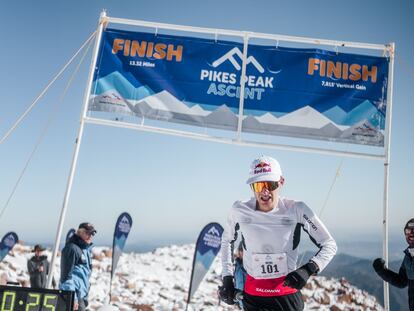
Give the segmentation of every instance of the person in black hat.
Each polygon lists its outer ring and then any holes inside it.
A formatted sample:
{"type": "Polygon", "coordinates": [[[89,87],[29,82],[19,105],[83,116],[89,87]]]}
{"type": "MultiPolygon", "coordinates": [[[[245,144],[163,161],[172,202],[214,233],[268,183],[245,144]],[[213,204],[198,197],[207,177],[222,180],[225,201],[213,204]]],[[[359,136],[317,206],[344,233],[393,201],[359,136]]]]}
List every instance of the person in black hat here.
{"type": "Polygon", "coordinates": [[[91,250],[93,245],[92,240],[97,231],[91,223],[85,222],[80,224],[77,231],[68,241],[62,251],[61,262],[61,271],[60,284],[59,288],[62,290],[74,291],[75,296],[74,310],[84,311],[88,304],[88,296],[90,285],[89,281],[92,270],[92,257],[91,250]]]}
{"type": "Polygon", "coordinates": [[[47,276],[49,272],[49,263],[46,256],[41,253],[46,249],[37,243],[34,248],[32,252],[36,253],[28,261],[27,266],[30,278],[30,284],[32,288],[45,288],[46,286],[47,276]]]}
{"type": "Polygon", "coordinates": [[[373,261],[373,267],[376,272],[382,279],[390,284],[399,288],[403,288],[408,286],[409,310],[414,311],[414,217],[405,224],[404,231],[405,236],[408,246],[404,251],[405,256],[401,265],[398,273],[395,272],[389,269],[385,266],[385,262],[382,258],[378,258],[373,261]]]}

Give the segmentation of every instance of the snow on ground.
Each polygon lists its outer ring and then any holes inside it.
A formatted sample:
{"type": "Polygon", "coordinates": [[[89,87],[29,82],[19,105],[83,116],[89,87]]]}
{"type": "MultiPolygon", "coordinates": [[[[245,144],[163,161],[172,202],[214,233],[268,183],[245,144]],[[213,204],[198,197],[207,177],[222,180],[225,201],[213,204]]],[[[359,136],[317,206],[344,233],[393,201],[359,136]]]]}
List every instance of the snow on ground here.
{"type": "MultiPolygon", "coordinates": [[[[132,253],[122,254],[112,284],[112,303],[117,310],[168,311],[185,310],[189,286],[194,249],[194,245],[173,246],[156,249],[152,252],[142,254],[132,253]]],[[[328,279],[324,277],[312,277],[302,292],[306,300],[306,310],[383,310],[374,297],[359,289],[354,287],[345,280],[328,279]]],[[[93,251],[94,256],[90,295],[89,296],[91,310],[97,310],[109,301],[109,290],[111,263],[111,250],[106,247],[95,247],[93,251]]],[[[189,307],[188,311],[218,311],[237,310],[236,307],[219,304],[217,296],[217,286],[221,285],[220,278],[221,269],[218,258],[214,263],[192,299],[192,303],[189,307]]],[[[23,286],[28,286],[27,261],[34,254],[30,252],[31,247],[17,244],[13,250],[0,264],[0,281],[6,278],[10,281],[20,282],[23,286]]],[[[54,274],[57,281],[60,269],[60,257],[54,274]]],[[[45,254],[51,257],[51,252],[47,250],[45,254]]]]}

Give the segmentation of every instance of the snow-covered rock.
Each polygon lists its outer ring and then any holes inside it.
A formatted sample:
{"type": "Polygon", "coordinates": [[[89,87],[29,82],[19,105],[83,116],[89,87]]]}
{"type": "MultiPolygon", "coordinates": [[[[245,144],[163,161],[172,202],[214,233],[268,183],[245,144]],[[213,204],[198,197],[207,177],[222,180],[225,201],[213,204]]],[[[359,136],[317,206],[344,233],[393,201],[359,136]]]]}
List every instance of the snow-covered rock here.
{"type": "MultiPolygon", "coordinates": [[[[121,256],[112,284],[112,305],[116,310],[167,311],[185,310],[191,271],[194,249],[194,245],[179,246],[173,245],[172,246],[156,249],[152,252],[140,254],[134,253],[126,253],[121,256]]],[[[383,310],[375,298],[367,293],[351,285],[345,279],[337,280],[318,276],[311,278],[302,292],[305,299],[305,310],[383,310]]],[[[109,288],[111,269],[111,250],[105,247],[95,247],[93,251],[93,273],[91,279],[91,288],[89,298],[91,310],[112,310],[107,306],[109,299],[109,288]]],[[[217,296],[217,288],[220,283],[221,266],[217,258],[192,299],[188,311],[219,311],[236,310],[238,308],[219,303],[217,296]]],[[[30,252],[31,247],[18,244],[0,264],[0,280],[6,278],[10,281],[16,281],[23,285],[28,287],[27,260],[34,254],[30,252]]],[[[57,281],[59,277],[60,264],[58,259],[58,263],[54,274],[57,281]]],[[[45,253],[50,257],[52,253],[48,249],[45,253]]]]}

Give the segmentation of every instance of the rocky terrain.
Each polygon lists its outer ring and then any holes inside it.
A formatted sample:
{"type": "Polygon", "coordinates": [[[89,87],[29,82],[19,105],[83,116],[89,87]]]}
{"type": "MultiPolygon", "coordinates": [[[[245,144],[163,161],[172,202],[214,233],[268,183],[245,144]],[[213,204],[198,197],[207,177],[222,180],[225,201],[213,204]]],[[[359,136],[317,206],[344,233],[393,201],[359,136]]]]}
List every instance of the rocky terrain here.
{"type": "MultiPolygon", "coordinates": [[[[148,253],[126,253],[121,256],[112,285],[112,299],[111,304],[118,310],[164,311],[185,310],[194,250],[194,245],[172,246],[160,248],[148,253]]],[[[337,279],[318,276],[312,277],[302,292],[305,299],[306,310],[379,310],[383,309],[373,296],[353,286],[345,279],[337,279]]],[[[91,310],[97,310],[109,301],[109,289],[112,251],[106,247],[94,247],[93,274],[91,279],[90,304],[91,310]]],[[[220,304],[216,295],[217,287],[220,283],[220,274],[221,270],[219,260],[216,260],[197,291],[193,297],[188,310],[206,311],[237,310],[237,307],[220,304]]],[[[31,247],[18,244],[0,264],[0,282],[14,281],[19,283],[23,286],[29,286],[26,264],[28,258],[32,257],[31,247]]],[[[59,269],[59,263],[55,270],[54,276],[58,281],[59,269]]],[[[44,252],[50,257],[52,251],[48,250],[44,252]]]]}

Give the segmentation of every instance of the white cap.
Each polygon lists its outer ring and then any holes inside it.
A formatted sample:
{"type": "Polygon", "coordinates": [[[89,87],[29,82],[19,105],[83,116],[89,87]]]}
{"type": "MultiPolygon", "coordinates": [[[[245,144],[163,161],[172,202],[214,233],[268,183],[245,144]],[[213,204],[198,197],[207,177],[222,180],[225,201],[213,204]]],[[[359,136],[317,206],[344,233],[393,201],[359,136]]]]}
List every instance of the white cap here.
{"type": "Polygon", "coordinates": [[[256,159],[251,163],[249,177],[246,183],[249,184],[256,182],[263,181],[278,181],[282,178],[282,173],[279,162],[273,158],[268,156],[261,156],[256,159]]]}

